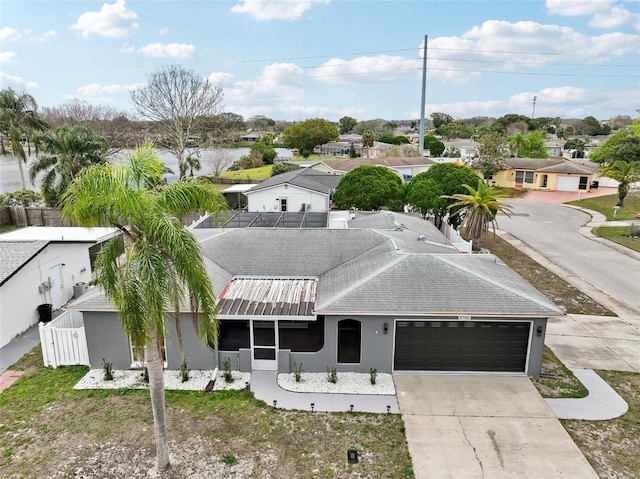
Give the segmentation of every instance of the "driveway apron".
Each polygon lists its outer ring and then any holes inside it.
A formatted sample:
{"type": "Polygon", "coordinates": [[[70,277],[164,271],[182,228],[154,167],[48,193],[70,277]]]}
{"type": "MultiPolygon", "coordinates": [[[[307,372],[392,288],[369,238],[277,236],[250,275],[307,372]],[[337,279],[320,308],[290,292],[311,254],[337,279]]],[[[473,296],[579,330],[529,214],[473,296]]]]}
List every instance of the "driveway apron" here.
{"type": "Polygon", "coordinates": [[[401,413],[405,422],[406,434],[416,479],[439,478],[473,479],[477,478],[510,479],[568,478],[597,479],[597,475],[528,378],[521,376],[429,375],[395,375],[394,379],[401,413]]]}

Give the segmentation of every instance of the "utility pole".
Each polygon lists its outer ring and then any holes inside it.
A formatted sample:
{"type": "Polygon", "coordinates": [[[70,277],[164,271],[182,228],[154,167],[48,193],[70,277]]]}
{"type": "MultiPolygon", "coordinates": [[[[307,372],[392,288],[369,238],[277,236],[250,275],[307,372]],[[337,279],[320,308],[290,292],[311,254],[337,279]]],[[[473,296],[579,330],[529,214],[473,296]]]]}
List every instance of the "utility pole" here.
{"type": "Polygon", "coordinates": [[[533,105],[532,114],[531,118],[533,119],[535,114],[535,108],[537,97],[538,96],[533,96],[533,105]]]}
{"type": "Polygon", "coordinates": [[[426,35],[424,36],[423,59],[423,74],[422,81],[421,104],[421,112],[419,132],[419,152],[420,156],[423,156],[424,150],[424,129],[425,113],[426,91],[427,58],[427,44],[428,36],[426,35]]]}

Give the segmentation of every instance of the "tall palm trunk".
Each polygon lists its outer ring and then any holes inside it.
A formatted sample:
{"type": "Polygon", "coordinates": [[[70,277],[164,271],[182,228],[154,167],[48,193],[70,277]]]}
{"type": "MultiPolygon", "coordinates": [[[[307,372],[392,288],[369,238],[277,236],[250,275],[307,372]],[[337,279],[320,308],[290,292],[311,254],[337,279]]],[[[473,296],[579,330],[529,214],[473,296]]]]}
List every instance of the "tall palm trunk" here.
{"type": "Polygon", "coordinates": [[[154,422],[154,431],[156,446],[156,466],[158,472],[164,472],[170,468],[169,450],[167,434],[163,369],[164,363],[159,351],[161,339],[154,331],[151,344],[146,348],[148,375],[149,373],[149,386],[154,422]]]}
{"type": "Polygon", "coordinates": [[[18,156],[15,156],[16,159],[18,164],[19,171],[21,183],[21,187],[23,191],[27,188],[26,185],[25,174],[24,167],[23,163],[24,163],[23,159],[18,156]]]}

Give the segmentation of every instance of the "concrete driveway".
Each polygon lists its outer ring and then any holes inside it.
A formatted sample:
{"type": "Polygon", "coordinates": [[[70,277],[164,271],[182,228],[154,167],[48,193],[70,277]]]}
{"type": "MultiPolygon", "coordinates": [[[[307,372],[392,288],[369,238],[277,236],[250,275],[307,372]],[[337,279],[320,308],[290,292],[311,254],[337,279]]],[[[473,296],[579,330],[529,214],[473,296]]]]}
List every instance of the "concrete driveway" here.
{"type": "Polygon", "coordinates": [[[593,479],[599,478],[527,377],[517,376],[427,375],[394,375],[399,405],[405,424],[406,434],[416,479],[437,478],[473,479],[477,478],[508,479],[572,478],[593,479]]]}

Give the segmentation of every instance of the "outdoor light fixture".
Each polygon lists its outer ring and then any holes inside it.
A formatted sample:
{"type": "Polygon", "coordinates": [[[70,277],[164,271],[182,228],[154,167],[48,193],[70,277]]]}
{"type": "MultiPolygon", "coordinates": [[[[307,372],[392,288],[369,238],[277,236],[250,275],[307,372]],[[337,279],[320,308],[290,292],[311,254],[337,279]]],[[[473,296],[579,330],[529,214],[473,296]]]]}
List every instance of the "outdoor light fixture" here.
{"type": "Polygon", "coordinates": [[[390,412],[391,406],[389,405],[386,406],[387,411],[388,415],[390,412]]]}
{"type": "Polygon", "coordinates": [[[273,407],[276,408],[277,406],[277,400],[274,399],[273,402],[273,407]]]}
{"type": "Polygon", "coordinates": [[[542,333],[542,326],[538,325],[540,326],[537,326],[536,333],[537,337],[541,337],[542,333]]]}
{"type": "Polygon", "coordinates": [[[310,405],[311,407],[311,412],[314,412],[315,403],[312,402],[310,405]]]}
{"type": "Polygon", "coordinates": [[[388,332],[389,326],[387,322],[386,321],[383,325],[383,330],[384,334],[388,334],[388,332]]]}
{"type": "Polygon", "coordinates": [[[352,403],[350,406],[350,412],[353,412],[354,408],[354,406],[352,403]]]}

